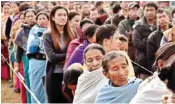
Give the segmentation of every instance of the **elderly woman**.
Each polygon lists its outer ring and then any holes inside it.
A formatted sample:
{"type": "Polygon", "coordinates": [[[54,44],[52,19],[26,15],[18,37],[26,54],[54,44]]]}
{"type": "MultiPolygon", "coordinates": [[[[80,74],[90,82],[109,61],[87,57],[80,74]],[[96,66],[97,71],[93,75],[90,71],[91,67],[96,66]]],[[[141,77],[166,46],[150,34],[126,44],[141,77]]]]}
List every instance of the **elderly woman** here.
{"type": "Polygon", "coordinates": [[[127,54],[125,52],[119,51],[112,51],[108,53],[104,56],[104,57],[102,61],[103,71],[104,74],[109,80],[108,84],[102,87],[99,92],[96,98],[95,104],[96,103],[129,103],[135,95],[138,87],[141,82],[141,80],[136,78],[128,78],[129,71],[130,69],[129,65],[130,61],[131,60],[127,58],[127,54]]]}
{"type": "Polygon", "coordinates": [[[97,93],[101,87],[105,84],[107,84],[107,77],[106,79],[102,72],[102,60],[105,54],[105,52],[102,46],[97,44],[91,44],[87,46],[84,52],[84,60],[87,67],[87,69],[84,69],[82,74],[81,75],[78,79],[78,83],[76,89],[73,103],[94,103],[97,95],[97,93]]]}

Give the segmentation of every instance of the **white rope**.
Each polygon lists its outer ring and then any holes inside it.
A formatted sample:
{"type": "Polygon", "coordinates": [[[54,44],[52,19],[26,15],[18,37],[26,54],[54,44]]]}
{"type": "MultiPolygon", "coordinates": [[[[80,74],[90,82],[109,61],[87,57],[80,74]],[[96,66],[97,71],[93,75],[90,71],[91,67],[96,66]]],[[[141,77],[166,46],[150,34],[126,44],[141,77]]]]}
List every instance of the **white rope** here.
{"type": "Polygon", "coordinates": [[[9,64],[7,60],[2,54],[1,52],[1,55],[8,65],[12,71],[13,71],[23,84],[24,86],[31,95],[32,97],[33,95],[33,97],[36,101],[38,104],[41,104],[39,100],[38,100],[34,94],[27,86],[24,82],[23,79],[24,81],[24,77],[19,73],[17,74],[14,70],[9,64]],[[21,80],[21,78],[22,78],[22,79],[21,80]]]}

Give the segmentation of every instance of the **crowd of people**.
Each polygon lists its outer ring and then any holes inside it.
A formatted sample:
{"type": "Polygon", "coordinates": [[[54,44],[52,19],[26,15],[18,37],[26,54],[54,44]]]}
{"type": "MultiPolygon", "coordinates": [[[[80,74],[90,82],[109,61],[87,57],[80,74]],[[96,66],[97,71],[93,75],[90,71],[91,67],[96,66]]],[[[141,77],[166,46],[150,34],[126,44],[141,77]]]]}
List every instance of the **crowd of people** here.
{"type": "MultiPolygon", "coordinates": [[[[30,91],[34,93],[35,97],[27,90],[15,74],[12,75],[14,92],[21,94],[21,103],[52,103],[126,103],[130,104],[153,103],[160,103],[164,104],[175,103],[175,23],[175,1],[157,1],[153,2],[139,1],[131,2],[133,1],[51,1],[25,1],[21,2],[15,1],[5,1],[1,3],[1,53],[6,59],[15,72],[22,75],[26,84],[30,91]]],[[[5,60],[1,56],[1,79],[6,80],[10,80],[10,69],[5,60]]]]}

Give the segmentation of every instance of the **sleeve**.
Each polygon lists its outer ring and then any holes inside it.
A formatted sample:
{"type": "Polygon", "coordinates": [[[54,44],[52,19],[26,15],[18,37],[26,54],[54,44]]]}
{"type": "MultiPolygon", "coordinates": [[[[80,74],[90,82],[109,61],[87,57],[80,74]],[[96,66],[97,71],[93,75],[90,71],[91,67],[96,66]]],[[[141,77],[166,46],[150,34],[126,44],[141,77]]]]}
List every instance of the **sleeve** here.
{"type": "Polygon", "coordinates": [[[11,30],[12,22],[10,18],[10,16],[7,20],[5,27],[5,34],[8,40],[10,39],[10,34],[11,30]]]}
{"type": "Polygon", "coordinates": [[[121,21],[118,26],[119,33],[126,36],[127,37],[128,37],[126,33],[126,28],[124,26],[123,22],[121,21]]]}
{"type": "Polygon", "coordinates": [[[38,52],[39,48],[40,41],[38,37],[36,35],[38,34],[35,34],[37,30],[36,30],[32,28],[30,31],[27,43],[27,53],[31,53],[29,52],[34,53],[38,52]]]}
{"type": "Polygon", "coordinates": [[[143,41],[141,30],[140,32],[138,27],[137,26],[134,30],[133,37],[133,43],[137,50],[139,50],[141,52],[145,52],[146,50],[146,44],[145,46],[146,40],[144,43],[144,39],[143,41]]]}
{"type": "Polygon", "coordinates": [[[55,50],[52,42],[51,39],[48,39],[49,35],[50,34],[44,34],[43,38],[44,40],[43,39],[44,43],[44,48],[46,55],[48,59],[51,63],[57,64],[64,61],[66,57],[66,53],[59,53],[55,52],[55,50]]]}
{"type": "Polygon", "coordinates": [[[81,47],[77,47],[73,53],[72,54],[70,58],[66,64],[65,68],[63,69],[67,69],[70,65],[74,63],[78,63],[83,64],[83,51],[79,48],[81,47]]]}
{"type": "Polygon", "coordinates": [[[24,51],[21,47],[17,46],[16,55],[16,62],[19,63],[21,62],[23,54],[24,51]]]}

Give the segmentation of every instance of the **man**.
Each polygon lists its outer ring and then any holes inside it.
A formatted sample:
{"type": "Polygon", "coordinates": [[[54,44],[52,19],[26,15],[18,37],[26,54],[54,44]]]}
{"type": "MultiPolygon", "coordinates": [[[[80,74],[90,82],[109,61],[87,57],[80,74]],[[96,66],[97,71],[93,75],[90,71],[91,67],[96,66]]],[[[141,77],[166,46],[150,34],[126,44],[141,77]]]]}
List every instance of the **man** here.
{"type": "Polygon", "coordinates": [[[120,16],[121,6],[120,8],[120,3],[117,3],[113,4],[112,6],[112,3],[110,7],[112,10],[111,9],[112,13],[110,17],[108,14],[108,17],[105,22],[104,24],[111,24],[111,19],[116,13],[119,17],[120,16]]]}
{"type": "Polygon", "coordinates": [[[97,9],[93,8],[90,10],[90,19],[95,23],[99,15],[97,9]]]}
{"type": "Polygon", "coordinates": [[[128,17],[120,22],[118,26],[119,32],[121,34],[127,37],[129,41],[129,50],[128,54],[131,59],[131,60],[135,61],[136,53],[136,49],[133,45],[132,39],[133,31],[133,26],[135,22],[135,21],[139,19],[139,14],[138,16],[139,8],[140,8],[139,4],[135,2],[131,2],[131,4],[130,2],[128,6],[129,10],[128,17]]]}
{"type": "Polygon", "coordinates": [[[97,8],[99,15],[102,15],[106,13],[104,10],[103,3],[103,1],[96,1],[95,4],[96,9],[97,8]]]}
{"type": "MultiPolygon", "coordinates": [[[[147,50],[146,48],[147,54],[146,54],[148,61],[149,64],[148,64],[151,69],[152,67],[152,66],[155,60],[155,54],[157,50],[160,46],[160,44],[163,34],[163,32],[172,27],[173,26],[168,23],[170,23],[169,14],[163,9],[158,9],[156,15],[157,22],[158,26],[156,31],[152,32],[149,36],[147,42],[147,50]]],[[[153,69],[150,70],[153,71],[153,69]]]]}
{"type": "MultiPolygon", "coordinates": [[[[136,58],[137,56],[136,62],[140,65],[148,69],[151,69],[148,66],[147,62],[148,62],[146,58],[146,45],[147,39],[151,32],[154,32],[152,31],[156,30],[156,22],[155,17],[156,11],[158,8],[156,4],[152,2],[147,2],[144,6],[143,8],[144,12],[144,17],[137,21],[136,22],[133,28],[134,28],[133,39],[134,40],[132,40],[135,47],[137,51],[137,55],[136,58]]],[[[136,73],[138,78],[144,79],[148,77],[149,75],[150,77],[150,73],[149,73],[141,68],[142,67],[136,67],[135,70],[136,73]]]]}
{"type": "Polygon", "coordinates": [[[163,96],[164,96],[171,93],[167,88],[165,83],[159,79],[161,78],[158,77],[158,71],[164,67],[171,65],[171,64],[175,58],[175,43],[168,43],[160,47],[156,53],[156,57],[155,64],[154,64],[157,69],[157,70],[153,75],[153,76],[147,79],[141,83],[138,89],[137,93],[130,103],[131,104],[141,104],[152,103],[150,104],[156,103],[160,103],[163,99],[162,100],[163,96]]]}
{"type": "Polygon", "coordinates": [[[164,32],[164,36],[162,37],[160,45],[162,45],[168,42],[175,42],[175,34],[174,36],[175,32],[175,7],[172,12],[172,18],[173,22],[172,20],[173,24],[173,27],[172,28],[167,30],[164,32]]]}

